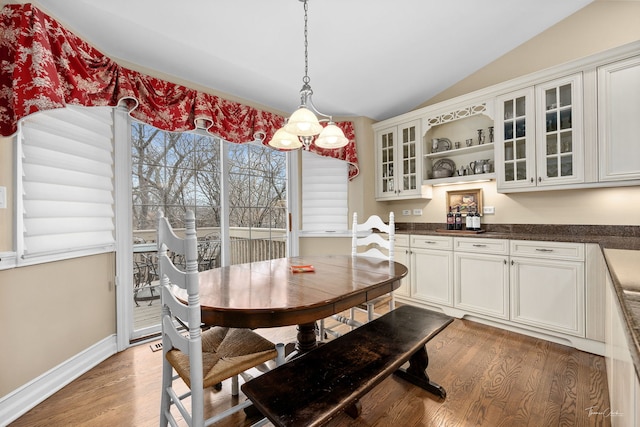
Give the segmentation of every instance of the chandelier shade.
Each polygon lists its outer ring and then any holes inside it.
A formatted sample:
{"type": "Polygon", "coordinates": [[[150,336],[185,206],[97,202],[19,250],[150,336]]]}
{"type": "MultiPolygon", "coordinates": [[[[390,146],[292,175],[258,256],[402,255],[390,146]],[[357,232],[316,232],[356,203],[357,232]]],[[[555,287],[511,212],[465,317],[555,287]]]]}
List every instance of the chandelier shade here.
{"type": "Polygon", "coordinates": [[[302,106],[292,114],[284,128],[288,132],[300,136],[314,136],[319,134],[323,128],[315,114],[310,110],[304,106],[302,106]]]}
{"type": "Polygon", "coordinates": [[[282,150],[292,150],[297,149],[302,147],[302,143],[297,135],[294,135],[288,132],[287,132],[285,128],[281,128],[277,130],[269,142],[269,145],[275,148],[282,150]]]}
{"type": "Polygon", "coordinates": [[[347,145],[349,141],[345,136],[342,130],[331,121],[321,132],[315,141],[315,145],[321,148],[325,148],[332,149],[339,148],[343,147],[347,145]]]}

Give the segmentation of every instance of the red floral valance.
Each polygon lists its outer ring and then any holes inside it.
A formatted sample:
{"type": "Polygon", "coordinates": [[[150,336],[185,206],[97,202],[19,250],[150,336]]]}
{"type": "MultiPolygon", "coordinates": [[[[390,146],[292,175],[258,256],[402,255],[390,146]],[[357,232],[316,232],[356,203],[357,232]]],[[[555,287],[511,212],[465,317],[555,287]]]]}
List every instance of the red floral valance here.
{"type": "MultiPolygon", "coordinates": [[[[239,143],[261,139],[265,144],[284,123],[284,117],[136,72],[121,66],[63,27],[58,22],[30,4],[16,4],[3,6],[0,18],[0,135],[9,136],[16,132],[18,121],[32,113],[71,105],[94,106],[110,106],[125,105],[132,117],[161,129],[171,131],[186,131],[201,128],[228,141],[239,143]]],[[[358,174],[355,134],[352,122],[339,122],[339,126],[350,141],[345,148],[333,150],[323,150],[312,145],[311,151],[350,162],[350,179],[358,174]]]]}

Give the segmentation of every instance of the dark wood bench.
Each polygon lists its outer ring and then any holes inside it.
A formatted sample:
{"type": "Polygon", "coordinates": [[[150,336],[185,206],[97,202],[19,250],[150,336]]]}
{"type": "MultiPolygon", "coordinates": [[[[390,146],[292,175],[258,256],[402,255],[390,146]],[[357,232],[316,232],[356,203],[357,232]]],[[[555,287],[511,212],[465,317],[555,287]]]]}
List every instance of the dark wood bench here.
{"type": "Polygon", "coordinates": [[[442,387],[430,381],[426,371],[428,360],[425,344],[454,320],[451,316],[411,306],[404,305],[366,324],[242,385],[242,390],[260,412],[276,426],[320,426],[342,411],[355,418],[360,415],[361,409],[359,399],[392,373],[445,399],[446,393],[442,387]],[[408,361],[410,366],[405,370],[400,367],[408,361]]]}

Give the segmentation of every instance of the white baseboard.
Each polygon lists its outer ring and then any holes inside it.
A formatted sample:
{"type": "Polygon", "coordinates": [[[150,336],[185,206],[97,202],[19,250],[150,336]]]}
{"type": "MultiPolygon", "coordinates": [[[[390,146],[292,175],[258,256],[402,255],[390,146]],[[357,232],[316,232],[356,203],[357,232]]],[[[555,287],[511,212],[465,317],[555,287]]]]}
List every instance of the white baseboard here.
{"type": "Polygon", "coordinates": [[[602,356],[605,356],[605,343],[599,341],[542,329],[514,323],[507,320],[502,320],[493,318],[486,316],[478,315],[450,307],[435,305],[425,302],[416,301],[408,298],[395,295],[396,301],[403,303],[414,305],[443,313],[456,318],[468,320],[487,325],[507,330],[521,334],[572,347],[577,349],[583,351],[602,356]]]}
{"type": "Polygon", "coordinates": [[[104,339],[31,381],[6,395],[0,398],[0,426],[4,427],[74,380],[117,352],[116,334],[104,339]]]}

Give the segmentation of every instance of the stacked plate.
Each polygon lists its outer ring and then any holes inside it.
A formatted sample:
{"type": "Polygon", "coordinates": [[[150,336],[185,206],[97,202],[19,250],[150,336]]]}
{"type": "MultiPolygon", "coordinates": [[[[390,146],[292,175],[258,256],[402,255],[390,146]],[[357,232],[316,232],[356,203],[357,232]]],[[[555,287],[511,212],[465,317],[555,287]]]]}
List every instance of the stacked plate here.
{"type": "Polygon", "coordinates": [[[444,158],[436,161],[433,165],[433,170],[432,174],[434,179],[439,178],[444,178],[453,176],[456,169],[455,163],[450,159],[444,158]]]}

